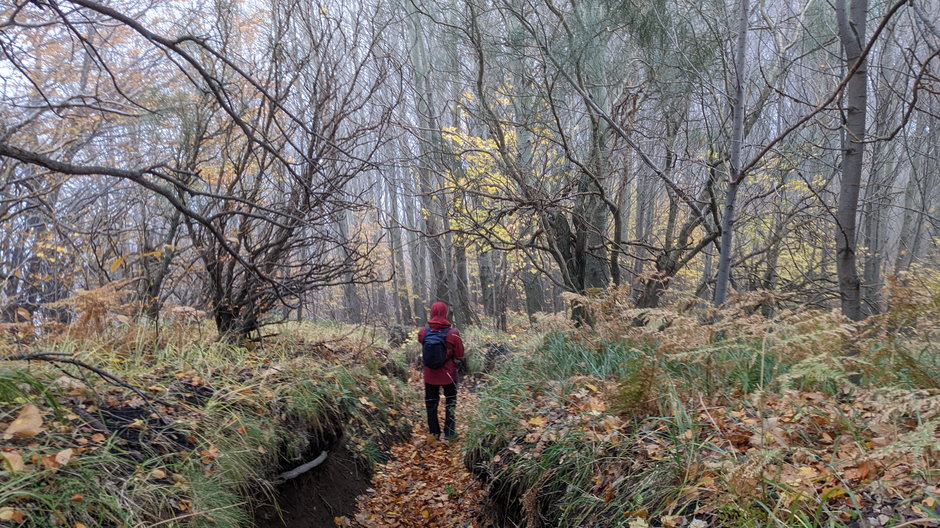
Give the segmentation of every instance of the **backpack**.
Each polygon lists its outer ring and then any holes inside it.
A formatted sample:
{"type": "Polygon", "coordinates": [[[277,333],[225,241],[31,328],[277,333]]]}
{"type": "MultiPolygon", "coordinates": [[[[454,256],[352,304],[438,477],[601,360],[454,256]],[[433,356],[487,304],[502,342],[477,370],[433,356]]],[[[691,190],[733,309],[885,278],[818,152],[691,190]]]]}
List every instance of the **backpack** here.
{"type": "Polygon", "coordinates": [[[447,355],[445,342],[446,336],[450,328],[448,328],[438,331],[433,330],[429,327],[427,327],[422,343],[422,360],[424,366],[433,369],[439,369],[446,363],[447,355]]]}

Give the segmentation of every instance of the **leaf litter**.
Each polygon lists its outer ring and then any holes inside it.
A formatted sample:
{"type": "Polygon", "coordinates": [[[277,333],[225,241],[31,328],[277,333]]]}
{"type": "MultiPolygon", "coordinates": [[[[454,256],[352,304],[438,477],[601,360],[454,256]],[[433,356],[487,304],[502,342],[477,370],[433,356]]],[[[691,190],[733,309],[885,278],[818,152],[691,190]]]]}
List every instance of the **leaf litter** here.
{"type": "MultiPolygon", "coordinates": [[[[725,514],[734,503],[764,502],[779,510],[811,512],[821,508],[845,522],[864,514],[869,527],[891,526],[901,522],[940,525],[940,481],[936,468],[940,466],[940,392],[931,390],[855,390],[839,395],[794,390],[687,403],[692,420],[679,435],[664,419],[653,416],[637,421],[618,413],[608,398],[617,391],[616,382],[577,375],[564,381],[548,381],[542,390],[533,388],[534,397],[518,402],[513,410],[518,419],[502,450],[485,462],[491,475],[512,475],[512,464],[538,459],[552,444],[566,443],[573,432],[584,450],[593,451],[592,487],[587,490],[596,500],[608,503],[625,493],[624,484],[633,476],[671,461],[692,446],[699,446],[694,460],[687,460],[684,484],[658,504],[654,526],[725,526],[725,514]]],[[[653,514],[647,507],[624,512],[630,526],[652,526],[653,514]]],[[[610,519],[592,519],[586,526],[606,526],[610,519]]],[[[542,460],[533,467],[547,467],[542,460]]]]}
{"type": "MultiPolygon", "coordinates": [[[[464,466],[460,448],[461,441],[470,425],[468,419],[479,398],[460,386],[456,414],[459,435],[458,440],[444,441],[416,432],[407,440],[391,447],[389,462],[377,467],[372,480],[372,487],[357,499],[358,511],[351,517],[335,517],[336,526],[358,528],[398,528],[419,527],[436,528],[455,527],[480,528],[487,526],[481,517],[486,498],[484,487],[464,466]]],[[[417,424],[414,429],[421,432],[426,428],[425,424],[417,424]]],[[[439,410],[443,415],[443,399],[439,410]]]]}

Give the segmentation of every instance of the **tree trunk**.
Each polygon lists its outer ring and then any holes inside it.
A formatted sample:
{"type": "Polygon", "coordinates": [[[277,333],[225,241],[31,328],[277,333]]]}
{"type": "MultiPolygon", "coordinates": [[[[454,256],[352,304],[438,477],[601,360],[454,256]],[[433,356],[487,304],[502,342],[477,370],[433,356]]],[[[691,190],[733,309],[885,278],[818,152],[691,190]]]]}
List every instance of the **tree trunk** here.
{"type": "Polygon", "coordinates": [[[454,249],[454,268],[455,278],[454,282],[456,293],[456,297],[455,312],[460,323],[465,326],[478,324],[470,305],[470,298],[468,284],[468,276],[466,246],[462,244],[455,244],[454,249]]]}
{"type": "Polygon", "coordinates": [[[495,310],[494,315],[497,328],[502,331],[507,331],[508,327],[507,316],[508,294],[509,294],[507,270],[507,252],[501,252],[494,268],[494,274],[495,278],[493,291],[494,307],[495,310]]]}
{"type": "Polygon", "coordinates": [[[398,324],[410,324],[413,320],[411,305],[409,299],[409,291],[405,267],[400,224],[403,222],[399,212],[397,187],[398,181],[388,182],[388,197],[391,215],[389,233],[390,248],[394,277],[393,286],[395,290],[394,302],[397,304],[398,324]]]}
{"type": "Polygon", "coordinates": [[[477,256],[479,279],[483,301],[484,315],[490,317],[494,316],[496,312],[495,299],[494,275],[492,253],[491,251],[479,251],[477,256]]]}
{"type": "Polygon", "coordinates": [[[522,281],[524,289],[526,304],[526,311],[529,318],[530,322],[534,322],[534,315],[535,313],[544,311],[544,291],[542,286],[540,274],[531,270],[525,269],[522,273],[522,281]]]}
{"type": "Polygon", "coordinates": [[[418,218],[424,241],[427,247],[433,281],[432,301],[441,301],[451,305],[448,264],[438,222],[446,211],[443,203],[438,203],[443,197],[432,181],[432,170],[435,164],[441,166],[442,145],[433,97],[430,61],[417,13],[413,13],[409,26],[412,41],[411,54],[414,75],[415,97],[415,105],[418,122],[418,132],[420,155],[418,163],[418,180],[422,213],[418,218]]]}
{"type": "MultiPolygon", "coordinates": [[[[344,303],[346,320],[353,324],[358,324],[362,323],[362,304],[357,290],[357,286],[353,281],[353,276],[351,272],[346,276],[343,286],[344,303]]],[[[344,212],[339,222],[340,234],[343,244],[344,258],[349,259],[353,257],[348,253],[349,237],[349,212],[344,212]]]]}
{"type": "Polygon", "coordinates": [[[741,158],[744,129],[744,78],[745,58],[748,24],[748,0],[741,0],[735,63],[735,92],[732,115],[732,131],[729,156],[729,180],[721,220],[721,232],[714,298],[714,306],[721,306],[727,298],[733,247],[733,236],[737,194],[746,174],[742,174],[741,158]]]}
{"type": "MultiPolygon", "coordinates": [[[[411,254],[411,269],[413,292],[413,308],[414,324],[419,325],[424,325],[429,307],[428,301],[427,258],[427,247],[416,233],[409,231],[408,235],[411,254]]],[[[420,229],[423,223],[420,204],[413,202],[410,208],[411,224],[413,229],[420,229]]]]}
{"type": "MultiPolygon", "coordinates": [[[[634,223],[635,239],[642,243],[649,243],[652,232],[652,225],[655,212],[655,207],[652,192],[652,175],[642,174],[637,179],[636,199],[637,203],[634,223]]],[[[646,248],[641,246],[639,255],[634,261],[633,269],[634,283],[632,296],[638,300],[643,294],[643,281],[638,279],[644,274],[645,263],[651,252],[646,248]]]]}
{"type": "Polygon", "coordinates": [[[836,217],[837,224],[836,241],[837,252],[836,263],[843,316],[857,322],[862,319],[860,285],[856,261],[856,221],[864,153],[864,140],[866,127],[867,81],[867,65],[861,54],[866,35],[866,23],[868,8],[868,0],[856,0],[852,2],[850,17],[846,14],[846,0],[837,0],[835,5],[840,37],[845,52],[847,69],[860,64],[848,82],[843,106],[846,114],[841,180],[836,217]]]}
{"type": "MultiPolygon", "coordinates": [[[[148,266],[145,260],[146,280],[143,298],[145,305],[144,315],[154,321],[158,320],[162,304],[161,299],[161,294],[165,280],[169,272],[170,265],[176,250],[170,248],[174,243],[181,224],[182,212],[176,211],[171,218],[170,225],[166,236],[163,240],[159,250],[159,256],[147,257],[156,259],[155,266],[148,266]]],[[[146,252],[153,252],[156,248],[145,247],[146,252]]]]}

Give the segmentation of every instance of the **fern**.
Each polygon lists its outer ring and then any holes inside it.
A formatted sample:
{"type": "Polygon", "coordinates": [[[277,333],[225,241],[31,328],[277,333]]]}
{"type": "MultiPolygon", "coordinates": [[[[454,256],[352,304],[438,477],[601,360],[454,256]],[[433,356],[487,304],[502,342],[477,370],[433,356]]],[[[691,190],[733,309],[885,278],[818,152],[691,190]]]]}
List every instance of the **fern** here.
{"type": "Polygon", "coordinates": [[[657,395],[654,389],[657,385],[656,381],[660,376],[660,369],[657,358],[651,355],[641,355],[627,361],[629,373],[619,379],[617,385],[612,404],[613,409],[623,415],[647,415],[656,411],[656,403],[657,395]]]}
{"type": "Polygon", "coordinates": [[[101,333],[107,323],[113,321],[124,323],[129,322],[129,316],[137,311],[137,306],[125,300],[133,293],[124,289],[136,279],[127,279],[109,283],[94,289],[88,290],[79,289],[70,297],[45,305],[50,308],[65,308],[70,309],[78,313],[78,317],[68,328],[69,333],[78,337],[91,336],[101,333]]]}

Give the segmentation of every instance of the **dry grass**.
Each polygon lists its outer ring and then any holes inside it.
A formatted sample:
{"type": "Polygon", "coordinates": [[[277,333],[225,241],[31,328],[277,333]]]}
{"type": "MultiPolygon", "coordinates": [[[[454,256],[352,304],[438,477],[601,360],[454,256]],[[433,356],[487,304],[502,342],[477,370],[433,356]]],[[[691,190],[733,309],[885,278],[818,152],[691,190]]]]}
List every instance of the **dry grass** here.
{"type": "Polygon", "coordinates": [[[144,392],[146,398],[76,367],[45,362],[6,362],[0,384],[0,431],[30,402],[41,408],[43,427],[36,437],[3,439],[3,453],[24,460],[23,467],[6,466],[0,474],[0,509],[32,526],[141,526],[183,518],[187,526],[250,526],[252,504],[271,496],[270,478],[280,469],[290,469],[341,437],[367,468],[393,440],[409,433],[410,391],[401,380],[381,374],[387,360],[377,346],[355,338],[339,339],[315,325],[284,328],[282,335],[254,351],[214,341],[208,326],[173,323],[159,328],[106,322],[102,332],[94,337],[73,331],[44,337],[24,348],[10,343],[4,353],[31,351],[63,353],[114,374],[144,392]],[[70,449],[71,457],[64,463],[54,464],[55,457],[70,449]]]}
{"type": "Polygon", "coordinates": [[[503,506],[506,524],[533,525],[535,504],[543,526],[688,526],[695,522],[716,526],[885,526],[903,523],[940,524],[940,462],[936,446],[940,444],[940,352],[936,339],[940,325],[940,279],[895,279],[887,290],[891,309],[856,326],[835,313],[788,306],[785,298],[766,293],[737,296],[721,311],[687,302],[659,310],[635,310],[622,290],[578,301],[590,308],[598,325],[552,335],[535,354],[514,358],[483,390],[477,422],[481,425],[469,441],[464,460],[489,481],[490,498],[503,506]]]}

